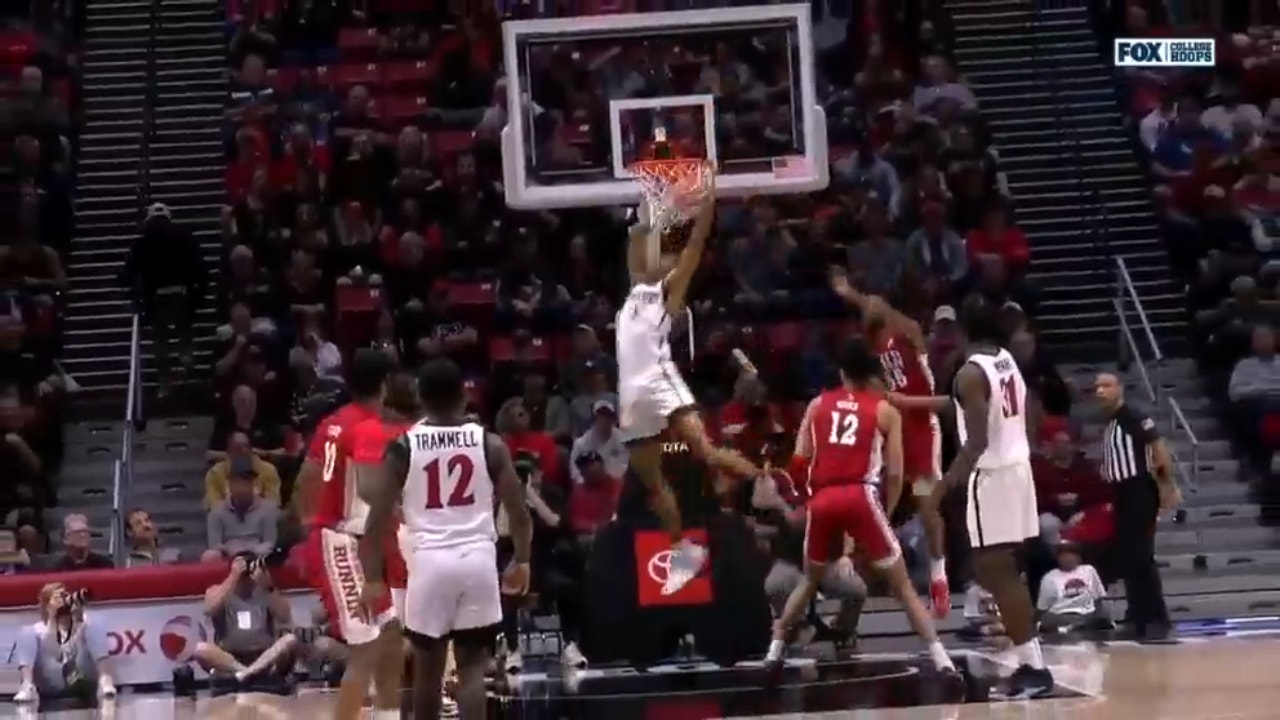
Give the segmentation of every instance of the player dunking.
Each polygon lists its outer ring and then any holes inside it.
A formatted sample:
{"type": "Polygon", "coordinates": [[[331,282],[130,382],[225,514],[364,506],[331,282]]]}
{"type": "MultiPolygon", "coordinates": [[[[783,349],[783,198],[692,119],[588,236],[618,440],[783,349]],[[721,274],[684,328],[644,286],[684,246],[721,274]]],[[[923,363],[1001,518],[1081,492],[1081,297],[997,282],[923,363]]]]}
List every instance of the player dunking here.
{"type": "MultiPolygon", "coordinates": [[[[387,354],[371,349],[356,350],[350,366],[348,385],[354,401],[324,418],[314,434],[299,478],[304,520],[310,519],[308,550],[313,570],[309,575],[328,615],[331,635],[348,645],[350,653],[345,674],[335,701],[334,717],[340,720],[359,718],[371,678],[376,682],[375,712],[399,718],[401,666],[391,665],[390,657],[402,658],[402,642],[392,598],[384,595],[373,608],[363,608],[359,600],[365,583],[377,586],[384,582],[383,569],[362,568],[356,550],[366,532],[368,507],[363,497],[368,478],[359,476],[353,461],[357,426],[366,421],[380,421],[385,387],[391,364],[387,354]]],[[[379,543],[386,542],[389,536],[384,533],[371,536],[379,543]]]]}
{"type": "Polygon", "coordinates": [[[662,252],[660,230],[653,230],[643,219],[629,230],[628,260],[631,288],[616,318],[616,347],[621,430],[630,453],[629,471],[637,476],[649,495],[650,507],[673,543],[670,570],[663,593],[674,593],[698,574],[706,560],[706,549],[684,539],[679,505],[662,472],[662,434],[667,431],[671,440],[687,443],[694,458],[738,477],[756,477],[761,471],[741,454],[712,444],[696,407],[696,401],[674,363],[669,335],[673,317],[684,311],[687,291],[703,254],[714,216],[714,183],[704,195],[687,244],[678,254],[662,252]]]}
{"type": "Polygon", "coordinates": [[[965,483],[967,495],[967,528],[972,551],[972,563],[976,582],[992,594],[1020,665],[1009,680],[1008,696],[1014,698],[1043,697],[1054,690],[1054,679],[1045,664],[1035,629],[1034,611],[1027,585],[1021,580],[1018,555],[1024,541],[1039,534],[1038,515],[1025,418],[1026,385],[1013,356],[1002,346],[997,309],[976,295],[963,303],[959,317],[966,335],[966,360],[956,374],[954,389],[960,450],[930,500],[935,509],[950,486],[965,483]]]}
{"type": "MultiPolygon", "coordinates": [[[[426,416],[385,448],[380,482],[371,487],[368,533],[375,538],[392,528],[396,503],[401,502],[410,580],[405,599],[404,626],[414,648],[413,709],[417,720],[433,720],[440,715],[443,681],[450,641],[457,661],[458,683],[456,698],[462,720],[482,720],[487,714],[485,675],[502,616],[500,593],[522,594],[528,590],[532,527],[524,491],[502,439],[465,418],[465,394],[462,373],[450,359],[435,359],[423,364],[418,384],[426,416]],[[495,495],[508,515],[515,556],[503,574],[501,589],[496,567],[495,495]]],[[[371,576],[378,577],[386,561],[385,543],[366,542],[361,545],[361,560],[371,576]]],[[[380,588],[366,585],[364,599],[376,604],[380,588]]]]}
{"type": "Polygon", "coordinates": [[[810,496],[806,506],[807,525],[804,538],[805,580],[789,595],[781,616],[775,622],[766,662],[775,665],[782,662],[787,632],[816,596],[828,562],[836,560],[846,534],[877,569],[885,574],[892,592],[899,598],[914,630],[928,643],[931,658],[940,671],[955,671],[951,659],[939,641],[932,619],[914,590],[888,517],[900,498],[903,486],[902,424],[899,412],[884,400],[875,380],[880,374],[880,362],[862,339],[849,340],[838,361],[842,388],[823,392],[808,405],[797,438],[793,467],[807,464],[810,496]],[[887,501],[882,507],[877,487],[883,470],[887,501]]]}
{"type": "Polygon", "coordinates": [[[937,412],[947,406],[947,397],[934,397],[935,389],[923,333],[918,323],[895,310],[881,298],[866,295],[853,288],[842,270],[834,268],[831,275],[832,290],[845,301],[861,309],[867,336],[879,355],[889,400],[902,414],[905,479],[918,501],[917,510],[924,528],[930,563],[930,594],[935,617],[946,618],[950,609],[950,594],[945,565],[945,531],[940,514],[923,502],[941,478],[941,432],[937,412]]]}

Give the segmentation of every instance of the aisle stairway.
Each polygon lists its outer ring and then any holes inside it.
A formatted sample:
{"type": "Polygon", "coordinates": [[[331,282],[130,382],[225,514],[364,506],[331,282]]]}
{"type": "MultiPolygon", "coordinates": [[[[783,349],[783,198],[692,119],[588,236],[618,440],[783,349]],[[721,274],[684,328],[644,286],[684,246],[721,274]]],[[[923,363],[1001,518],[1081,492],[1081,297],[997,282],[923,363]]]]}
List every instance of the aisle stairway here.
{"type": "MultiPolygon", "coordinates": [[[[218,245],[224,168],[221,140],[221,117],[226,97],[226,57],[220,4],[214,0],[163,0],[159,5],[154,38],[154,76],[149,78],[147,54],[152,41],[151,0],[115,0],[88,4],[84,67],[86,125],[77,200],[80,233],[73,247],[68,315],[67,368],[86,388],[119,389],[127,384],[130,308],[115,279],[138,229],[142,205],[162,201],[172,207],[174,217],[212,249],[218,245]],[[143,138],[146,97],[142,89],[148,81],[155,87],[151,138],[143,138]],[[140,166],[144,142],[150,142],[150,167],[145,188],[140,166]]],[[[195,329],[197,337],[210,334],[212,323],[205,310],[195,329]]],[[[144,349],[144,379],[153,380],[149,353],[144,349]]],[[[216,267],[216,253],[213,249],[210,268],[216,267]]]]}
{"type": "Polygon", "coordinates": [[[1016,221],[1031,237],[1034,282],[1045,291],[1045,302],[1040,318],[1047,342],[1079,349],[1084,338],[1101,338],[1090,350],[1097,357],[1113,354],[1116,318],[1111,303],[1114,274],[1106,250],[1124,258],[1159,340],[1166,350],[1178,350],[1183,337],[1183,295],[1173,282],[1144,179],[1119,112],[1113,79],[1098,52],[1085,0],[1064,0],[1043,11],[1027,0],[946,0],[956,31],[956,63],[977,97],[983,117],[988,122],[1016,204],[1016,221]]]}

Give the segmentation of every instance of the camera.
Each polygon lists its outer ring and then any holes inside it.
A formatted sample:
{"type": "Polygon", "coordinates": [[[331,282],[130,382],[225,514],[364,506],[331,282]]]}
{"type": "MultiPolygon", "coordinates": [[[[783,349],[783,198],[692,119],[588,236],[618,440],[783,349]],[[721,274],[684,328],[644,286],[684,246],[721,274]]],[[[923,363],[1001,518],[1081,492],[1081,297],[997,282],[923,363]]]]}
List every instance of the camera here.
{"type": "Polygon", "coordinates": [[[72,591],[67,591],[64,595],[63,605],[57,610],[61,613],[69,613],[82,608],[86,605],[91,596],[90,591],[86,588],[82,588],[72,591]]]}
{"type": "Polygon", "coordinates": [[[518,450],[513,457],[513,466],[521,482],[527,485],[533,473],[537,470],[539,465],[537,455],[526,450],[518,450]]]}
{"type": "Polygon", "coordinates": [[[282,565],[286,559],[286,554],[282,548],[277,547],[273,549],[265,555],[260,556],[253,553],[247,552],[240,556],[244,558],[246,567],[246,575],[252,575],[260,570],[268,570],[276,568],[282,565]]]}

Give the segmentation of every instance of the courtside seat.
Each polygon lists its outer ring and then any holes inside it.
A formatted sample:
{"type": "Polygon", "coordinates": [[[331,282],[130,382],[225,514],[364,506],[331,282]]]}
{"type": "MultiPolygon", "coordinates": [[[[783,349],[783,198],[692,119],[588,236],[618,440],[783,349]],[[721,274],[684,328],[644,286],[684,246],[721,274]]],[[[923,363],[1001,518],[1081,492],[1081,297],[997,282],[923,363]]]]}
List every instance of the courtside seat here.
{"type": "Polygon", "coordinates": [[[367,28],[345,27],[339,30],[337,41],[337,47],[344,61],[372,61],[376,59],[380,49],[381,39],[376,28],[367,28]]]}
{"type": "Polygon", "coordinates": [[[422,91],[430,87],[435,80],[438,70],[438,63],[434,60],[397,60],[383,63],[385,84],[392,89],[401,90],[422,91]]]}
{"type": "Polygon", "coordinates": [[[508,335],[497,335],[490,338],[489,343],[489,355],[491,366],[514,362],[518,359],[523,362],[545,365],[551,365],[553,344],[549,339],[541,337],[531,337],[523,347],[518,348],[514,339],[508,335]]]}

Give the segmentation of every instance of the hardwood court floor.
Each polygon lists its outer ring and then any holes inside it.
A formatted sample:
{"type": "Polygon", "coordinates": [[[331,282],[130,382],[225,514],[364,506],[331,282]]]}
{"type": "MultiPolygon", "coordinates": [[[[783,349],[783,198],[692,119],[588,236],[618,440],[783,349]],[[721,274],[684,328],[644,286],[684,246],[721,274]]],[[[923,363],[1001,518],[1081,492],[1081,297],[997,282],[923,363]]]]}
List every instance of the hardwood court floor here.
{"type": "MultiPolygon", "coordinates": [[[[1005,720],[1039,718],[1065,720],[1269,720],[1280,717],[1280,638],[1272,637],[1200,640],[1179,645],[1142,647],[1118,644],[1101,650],[1088,646],[1047,647],[1046,655],[1064,689],[1074,692],[1074,697],[1026,702],[915,706],[806,713],[802,717],[855,720],[1005,720]]],[[[201,718],[224,720],[273,720],[300,716],[316,720],[330,717],[333,693],[321,690],[302,690],[295,698],[258,695],[191,700],[160,696],[123,696],[113,710],[40,712],[0,704],[0,717],[49,718],[57,720],[104,718],[159,720],[201,718]]],[[[801,717],[797,714],[735,713],[733,717],[778,719],[801,717]]],[[[523,712],[505,712],[496,716],[521,717],[523,712]]],[[[670,720],[692,720],[688,715],[670,720]]]]}

